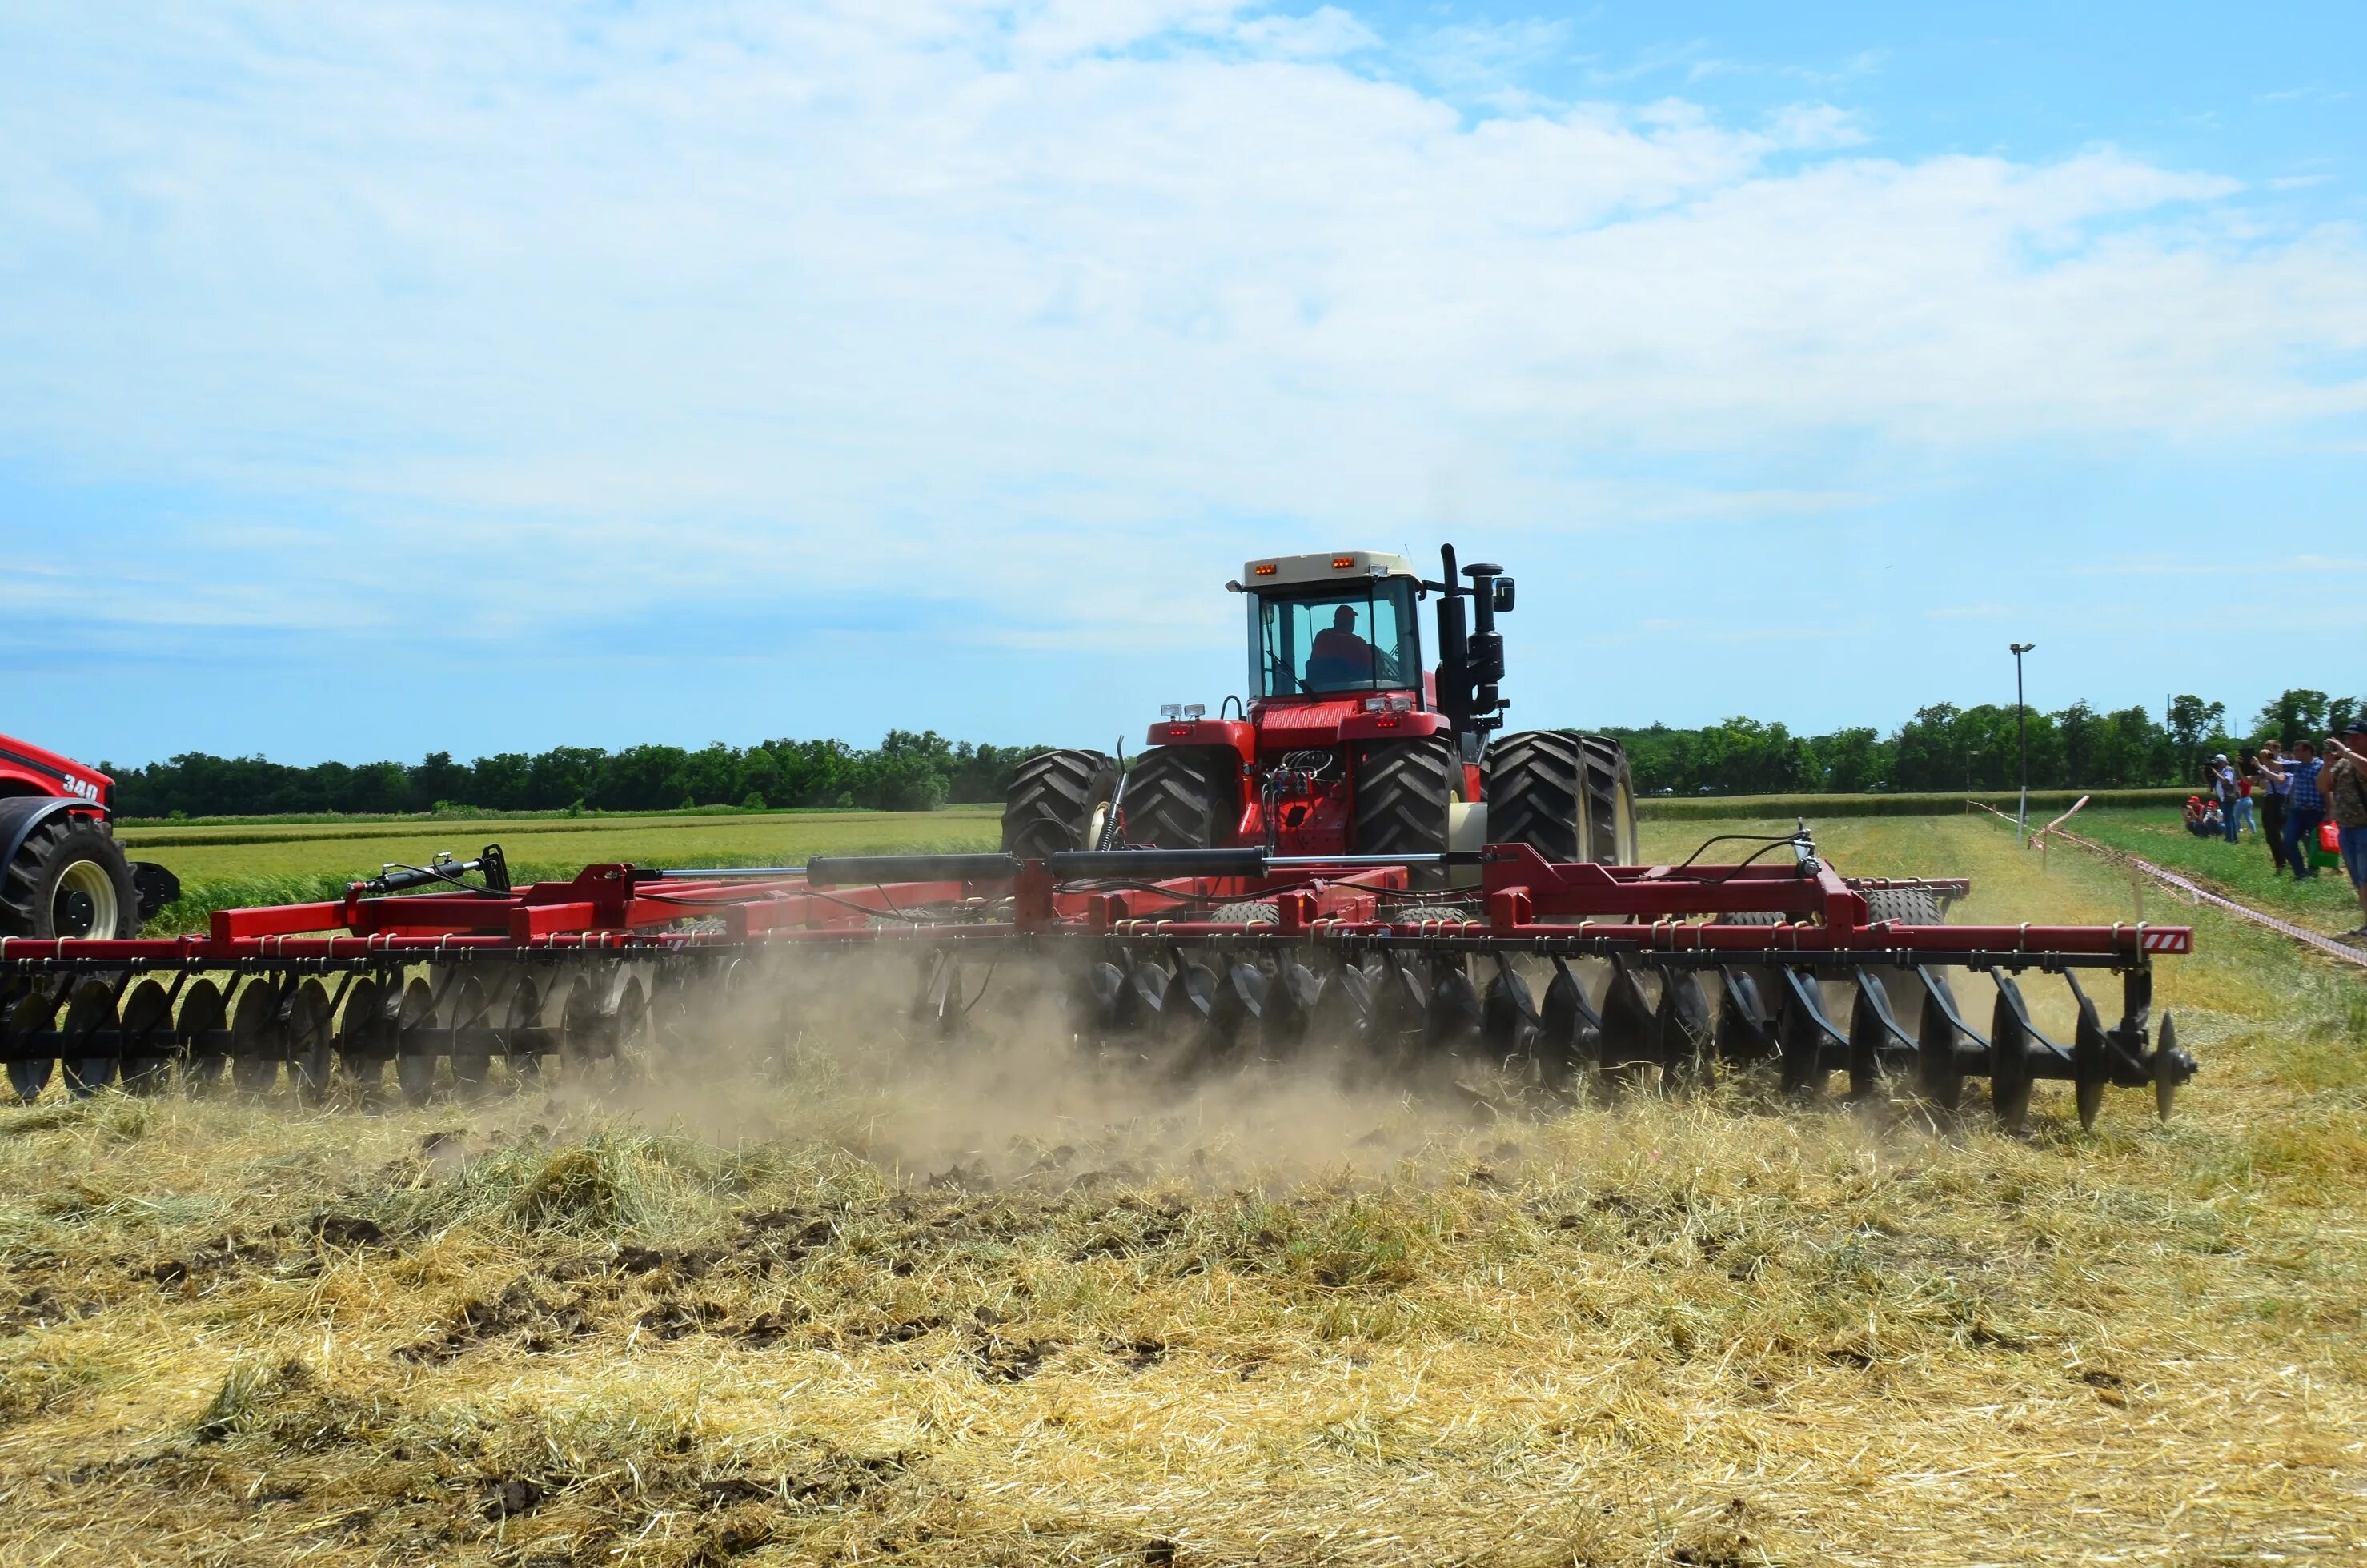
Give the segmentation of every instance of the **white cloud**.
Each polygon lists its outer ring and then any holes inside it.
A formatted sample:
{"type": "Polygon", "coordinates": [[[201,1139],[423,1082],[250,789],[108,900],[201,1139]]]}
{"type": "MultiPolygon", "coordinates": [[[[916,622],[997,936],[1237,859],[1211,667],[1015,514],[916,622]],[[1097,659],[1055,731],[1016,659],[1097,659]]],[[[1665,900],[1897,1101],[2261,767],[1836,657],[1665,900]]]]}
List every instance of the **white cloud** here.
{"type": "Polygon", "coordinates": [[[1270,15],[1243,19],[1233,28],[1231,36],[1253,50],[1283,57],[1311,60],[1336,58],[1380,47],[1381,39],[1350,13],[1331,6],[1324,6],[1306,16],[1270,15]]]}
{"type": "MultiPolygon", "coordinates": [[[[1339,7],[1292,16],[1224,0],[1059,0],[1013,6],[878,2],[788,8],[723,4],[653,15],[408,4],[335,12],[290,5],[0,22],[0,452],[65,472],[304,501],[313,553],[255,535],[213,551],[315,589],[238,597],[234,613],[337,616],[379,581],[440,573],[502,583],[503,611],[856,583],[1040,604],[1082,556],[1107,572],[1090,618],[1154,614],[1181,557],[1231,558],[1286,539],[1422,536],[1454,514],[1538,526],[1855,506],[1855,486],[1608,481],[1594,464],[1777,452],[1840,432],[1914,450],[1976,452],[2026,439],[2204,438],[2357,415],[2367,396],[2338,357],[2367,346],[2367,265],[2345,230],[2267,240],[2244,230],[2236,183],[2095,149],[2054,163],[1857,156],[1863,127],[1816,102],[1739,125],[1688,102],[1552,104],[1485,118],[1354,67],[1372,32],[1339,7]]],[[[1551,26],[1438,40],[1437,56],[1498,76],[1568,41],[1551,26]]],[[[208,534],[176,536],[196,564],[208,534]]]]}

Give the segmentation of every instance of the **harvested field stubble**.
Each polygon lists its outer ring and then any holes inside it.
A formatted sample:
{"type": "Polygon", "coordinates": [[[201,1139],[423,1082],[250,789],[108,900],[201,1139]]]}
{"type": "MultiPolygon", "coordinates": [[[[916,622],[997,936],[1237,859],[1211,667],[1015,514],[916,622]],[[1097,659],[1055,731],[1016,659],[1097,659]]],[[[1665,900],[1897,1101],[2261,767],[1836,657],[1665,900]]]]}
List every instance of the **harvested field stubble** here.
{"type": "MultiPolygon", "coordinates": [[[[2203,913],[2204,953],[2165,969],[2164,990],[2206,1066],[2168,1130],[2121,1097],[2089,1137],[2052,1085],[2024,1141],[1912,1112],[1773,1109],[1746,1093],[1557,1112],[1480,1096],[1340,1086],[1331,1066],[1185,1086],[1078,1068],[1020,1014],[1006,1053],[847,1046],[837,1020],[786,1046],[787,1080],[730,1066],[598,1104],[534,1091],[387,1116],[110,1096],[0,1113],[0,1560],[206,1562],[1635,1562],[2354,1560],[2366,1550],[2367,1014],[2355,984],[2203,913]]],[[[2112,919],[2125,893],[2106,869],[2058,861],[2043,883],[2006,836],[1962,820],[1872,819],[1828,840],[1852,871],[1970,873],[1977,918],[2112,919]]]]}

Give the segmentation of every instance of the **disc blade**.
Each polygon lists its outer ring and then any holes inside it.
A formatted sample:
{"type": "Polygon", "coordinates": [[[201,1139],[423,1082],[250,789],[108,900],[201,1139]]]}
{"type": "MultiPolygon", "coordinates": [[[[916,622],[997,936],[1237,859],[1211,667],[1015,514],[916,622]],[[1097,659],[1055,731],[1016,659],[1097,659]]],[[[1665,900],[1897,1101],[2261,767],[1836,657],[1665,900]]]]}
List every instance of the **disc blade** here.
{"type": "Polygon", "coordinates": [[[1712,1021],[1708,1004],[1696,974],[1690,970],[1664,970],[1661,976],[1661,1000],[1655,1018],[1659,1055],[1666,1069],[1686,1087],[1696,1090],[1708,1089],[1715,1081],[1712,1021]]]}
{"type": "Polygon", "coordinates": [[[2017,1134],[2025,1128],[2033,1082],[2031,1060],[2033,1035],[2018,989],[2010,976],[1999,974],[1993,976],[1998,994],[1992,1014],[1989,1061],[1992,1109],[2001,1128],[2017,1134]]]}
{"type": "Polygon", "coordinates": [[[1482,1037],[1491,1055],[1504,1059],[1524,1053],[1542,1021],[1533,994],[1525,979],[1501,956],[1482,998],[1482,1037]]]}
{"type": "Polygon", "coordinates": [[[61,1030],[68,1037],[62,1057],[66,1087],[73,1098],[84,1099],[115,1081],[120,1058],[112,1051],[105,1055],[85,1055],[77,1049],[76,1040],[86,1041],[95,1031],[115,1031],[118,1021],[114,992],[108,983],[93,978],[74,988],[61,1030]]]}
{"type": "Polygon", "coordinates": [[[1659,1032],[1653,1006],[1644,993],[1636,973],[1621,961],[1614,959],[1612,978],[1603,1001],[1601,1064],[1607,1072],[1661,1061],[1659,1032]]]}
{"type": "Polygon", "coordinates": [[[1483,1018],[1480,995],[1461,961],[1443,963],[1435,974],[1429,993],[1425,1033],[1432,1049],[1445,1052],[1458,1051],[1478,1037],[1483,1018]]]}
{"type": "Polygon", "coordinates": [[[2096,1009],[2072,976],[2066,975],[2079,1006],[2072,1049],[2076,1106],[2082,1131],[2091,1130],[2101,1107],[2110,1074],[2109,1046],[2096,1009]]]}
{"type": "Polygon", "coordinates": [[[1773,1056],[1779,1049],[1774,1019],[1758,975],[1748,969],[1720,968],[1719,980],[1721,998],[1716,1033],[1716,1053],[1722,1061],[1736,1066],[1748,1066],[1773,1056]]]}

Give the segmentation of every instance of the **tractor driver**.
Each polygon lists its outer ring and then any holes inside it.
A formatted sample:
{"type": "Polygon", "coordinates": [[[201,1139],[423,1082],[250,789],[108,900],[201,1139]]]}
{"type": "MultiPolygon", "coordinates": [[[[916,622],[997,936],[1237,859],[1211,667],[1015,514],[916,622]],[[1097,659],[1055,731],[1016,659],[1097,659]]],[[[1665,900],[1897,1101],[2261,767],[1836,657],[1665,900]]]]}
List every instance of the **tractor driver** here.
{"type": "Polygon", "coordinates": [[[1331,626],[1318,633],[1311,642],[1306,679],[1310,689],[1337,689],[1342,686],[1374,684],[1378,679],[1395,679],[1394,661],[1386,658],[1355,631],[1356,610],[1351,605],[1342,604],[1336,609],[1331,626]]]}

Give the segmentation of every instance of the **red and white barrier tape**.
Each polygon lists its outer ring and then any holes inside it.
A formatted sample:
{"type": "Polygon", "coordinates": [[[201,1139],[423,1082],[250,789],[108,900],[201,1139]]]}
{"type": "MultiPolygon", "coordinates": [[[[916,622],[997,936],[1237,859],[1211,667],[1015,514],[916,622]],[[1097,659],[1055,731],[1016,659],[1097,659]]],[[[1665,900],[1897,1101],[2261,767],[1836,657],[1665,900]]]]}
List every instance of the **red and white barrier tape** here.
{"type": "MultiPolygon", "coordinates": [[[[2046,829],[2053,837],[2077,845],[2108,859],[2123,861],[2197,904],[2207,903],[2299,942],[2327,955],[2361,967],[2367,967],[2367,952],[2295,925],[2204,889],[2186,878],[2138,857],[2073,833],[2057,826],[2046,829]]],[[[2002,813],[1993,813],[2010,823],[2013,818],[2002,813]]]]}
{"type": "Polygon", "coordinates": [[[2199,903],[2207,903],[2229,911],[2248,920],[2283,934],[2326,954],[2367,968],[2367,952],[2304,929],[2200,887],[2190,881],[2138,857],[2128,856],[2131,865],[2199,903]]]}

